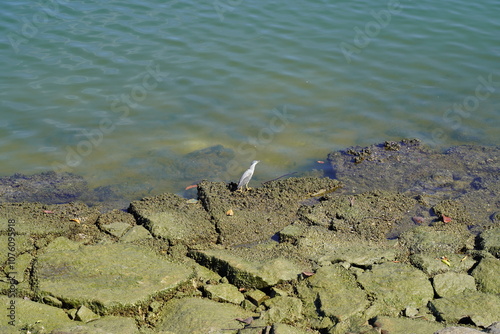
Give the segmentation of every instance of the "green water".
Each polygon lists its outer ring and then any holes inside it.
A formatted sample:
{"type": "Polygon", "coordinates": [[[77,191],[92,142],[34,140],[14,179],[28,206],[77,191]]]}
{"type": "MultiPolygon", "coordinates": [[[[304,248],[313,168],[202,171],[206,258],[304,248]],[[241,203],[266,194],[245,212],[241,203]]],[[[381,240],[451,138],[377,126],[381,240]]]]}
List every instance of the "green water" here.
{"type": "Polygon", "coordinates": [[[7,176],[17,172],[30,174],[50,170],[67,170],[84,176],[92,187],[120,184],[130,188],[130,196],[182,190],[187,184],[168,169],[169,164],[192,151],[219,144],[234,150],[239,168],[224,181],[235,181],[254,158],[261,160],[255,175],[256,181],[264,181],[287,173],[311,168],[316,160],[324,160],[328,152],[354,145],[364,145],[407,137],[417,137],[436,148],[463,144],[500,145],[500,2],[487,0],[468,1],[309,1],[301,3],[231,0],[167,2],[153,1],[106,2],[52,1],[19,1],[5,3],[0,14],[1,62],[0,176],[7,176]]]}

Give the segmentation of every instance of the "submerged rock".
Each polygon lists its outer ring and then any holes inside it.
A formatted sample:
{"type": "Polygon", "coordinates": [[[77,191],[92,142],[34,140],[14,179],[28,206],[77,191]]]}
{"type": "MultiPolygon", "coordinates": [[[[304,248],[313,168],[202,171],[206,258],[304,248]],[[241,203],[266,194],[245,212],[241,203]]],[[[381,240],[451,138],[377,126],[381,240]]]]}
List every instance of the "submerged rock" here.
{"type": "Polygon", "coordinates": [[[0,178],[0,202],[40,202],[46,204],[68,203],[79,199],[88,192],[87,182],[80,176],[70,173],[65,173],[45,172],[39,174],[29,175],[17,174],[7,177],[0,178]]]}

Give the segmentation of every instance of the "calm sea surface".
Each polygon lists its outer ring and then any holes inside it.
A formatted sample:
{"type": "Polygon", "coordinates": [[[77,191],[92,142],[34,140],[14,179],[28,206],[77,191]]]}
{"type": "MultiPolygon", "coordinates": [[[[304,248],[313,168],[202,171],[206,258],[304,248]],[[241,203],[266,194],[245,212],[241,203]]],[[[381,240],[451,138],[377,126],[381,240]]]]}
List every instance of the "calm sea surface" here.
{"type": "MultiPolygon", "coordinates": [[[[0,15],[0,79],[1,90],[0,147],[0,177],[18,172],[28,174],[52,170],[64,170],[83,175],[93,187],[119,184],[128,189],[130,198],[169,191],[179,192],[190,183],[181,177],[184,171],[172,171],[173,162],[190,152],[219,144],[235,151],[233,171],[219,178],[235,182],[254,158],[263,161],[257,166],[256,183],[288,173],[313,168],[316,160],[324,160],[328,152],[354,145],[364,145],[414,136],[435,148],[463,144],[500,145],[500,2],[495,0],[405,1],[373,1],[363,0],[286,2],[253,0],[177,1],[50,1],[4,1],[0,15]]],[[[205,178],[202,171],[197,179],[205,178]]]]}

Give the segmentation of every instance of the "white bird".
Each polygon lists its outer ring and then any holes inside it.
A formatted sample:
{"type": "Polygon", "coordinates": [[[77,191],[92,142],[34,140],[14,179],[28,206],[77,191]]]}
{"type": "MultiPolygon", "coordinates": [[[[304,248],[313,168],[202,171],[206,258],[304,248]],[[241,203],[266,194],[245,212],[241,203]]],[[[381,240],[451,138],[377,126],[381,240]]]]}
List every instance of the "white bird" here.
{"type": "Polygon", "coordinates": [[[241,177],[238,184],[237,190],[242,191],[244,186],[247,190],[251,189],[248,187],[248,184],[252,177],[255,169],[256,164],[260,162],[259,160],[254,160],[249,168],[249,169],[246,170],[241,177]]]}

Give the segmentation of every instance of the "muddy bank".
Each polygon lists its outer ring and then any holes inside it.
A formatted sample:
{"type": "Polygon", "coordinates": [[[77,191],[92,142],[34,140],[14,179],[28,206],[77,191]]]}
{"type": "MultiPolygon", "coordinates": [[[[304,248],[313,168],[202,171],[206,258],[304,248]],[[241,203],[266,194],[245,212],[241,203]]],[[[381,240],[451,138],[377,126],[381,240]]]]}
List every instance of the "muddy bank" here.
{"type": "MultiPolygon", "coordinates": [[[[196,197],[188,199],[168,193],[131,202],[127,211],[114,210],[104,213],[81,202],[52,204],[61,199],[62,190],[51,197],[26,184],[19,187],[32,190],[40,203],[16,202],[14,179],[2,182],[5,196],[0,204],[0,243],[13,251],[1,254],[0,298],[4,306],[0,320],[0,332],[13,333],[291,333],[463,333],[499,332],[500,323],[500,184],[500,157],[498,148],[459,147],[436,153],[413,139],[361,148],[351,148],[329,154],[327,175],[337,177],[293,177],[270,182],[243,193],[233,191],[234,184],[205,181],[198,183],[196,197]]],[[[54,182],[52,187],[83,192],[84,181],[69,189],[64,182],[54,182]]]]}

